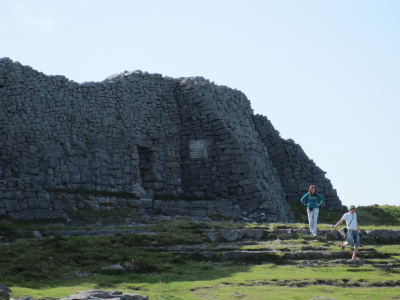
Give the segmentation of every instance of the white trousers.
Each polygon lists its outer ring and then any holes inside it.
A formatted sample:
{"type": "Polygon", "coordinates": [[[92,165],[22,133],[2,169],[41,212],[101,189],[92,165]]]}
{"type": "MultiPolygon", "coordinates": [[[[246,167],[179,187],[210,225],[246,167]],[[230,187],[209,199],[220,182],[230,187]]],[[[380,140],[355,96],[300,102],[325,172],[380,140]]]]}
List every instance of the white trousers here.
{"type": "Polygon", "coordinates": [[[316,235],[317,235],[317,223],[319,211],[319,208],[313,208],[313,212],[312,210],[309,214],[308,212],[308,208],[307,207],[307,212],[309,223],[310,230],[311,234],[316,235]]]}

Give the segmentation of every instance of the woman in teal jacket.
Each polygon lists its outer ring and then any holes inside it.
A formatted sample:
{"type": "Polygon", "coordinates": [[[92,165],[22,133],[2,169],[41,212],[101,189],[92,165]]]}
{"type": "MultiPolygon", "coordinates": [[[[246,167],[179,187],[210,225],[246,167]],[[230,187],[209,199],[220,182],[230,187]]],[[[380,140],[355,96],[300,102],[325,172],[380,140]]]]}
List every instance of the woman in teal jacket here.
{"type": "Polygon", "coordinates": [[[301,198],[301,202],[305,205],[307,206],[307,211],[309,223],[310,230],[312,235],[317,237],[317,222],[319,211],[319,207],[324,203],[325,199],[318,193],[317,194],[317,190],[316,186],[312,185],[311,185],[308,192],[301,198]]]}

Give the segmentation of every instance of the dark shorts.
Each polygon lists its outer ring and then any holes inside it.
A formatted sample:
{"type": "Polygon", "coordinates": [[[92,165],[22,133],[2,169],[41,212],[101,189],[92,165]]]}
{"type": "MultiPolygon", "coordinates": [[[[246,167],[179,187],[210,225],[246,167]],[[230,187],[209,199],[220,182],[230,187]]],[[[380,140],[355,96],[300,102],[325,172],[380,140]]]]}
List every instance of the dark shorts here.
{"type": "Polygon", "coordinates": [[[360,247],[360,234],[359,236],[358,230],[348,230],[346,239],[349,245],[351,246],[360,247]]]}

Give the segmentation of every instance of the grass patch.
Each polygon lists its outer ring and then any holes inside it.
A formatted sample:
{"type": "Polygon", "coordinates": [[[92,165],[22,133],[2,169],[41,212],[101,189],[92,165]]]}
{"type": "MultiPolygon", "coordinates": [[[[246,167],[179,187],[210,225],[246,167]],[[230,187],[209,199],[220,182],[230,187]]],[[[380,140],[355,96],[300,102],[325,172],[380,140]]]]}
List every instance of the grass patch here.
{"type": "MultiPolygon", "coordinates": [[[[335,224],[340,220],[344,213],[348,212],[348,208],[344,206],[342,210],[334,211],[328,210],[323,207],[320,208],[318,218],[318,223],[322,223],[335,224]]],[[[291,209],[294,214],[295,222],[298,223],[308,224],[308,219],[307,215],[306,208],[304,205],[300,204],[290,203],[290,205],[291,209]]]]}
{"type": "MultiPolygon", "coordinates": [[[[391,229],[396,230],[400,229],[400,206],[395,206],[385,205],[381,206],[377,205],[372,205],[370,206],[358,206],[356,212],[360,226],[364,229],[391,229]]],[[[342,210],[338,211],[333,211],[327,210],[323,207],[320,208],[318,219],[318,228],[323,229],[331,229],[327,224],[335,224],[340,220],[344,213],[348,212],[348,208],[344,206],[342,210]]],[[[294,214],[296,223],[303,224],[308,224],[306,209],[304,205],[291,203],[290,206],[294,214]]]]}
{"type": "Polygon", "coordinates": [[[377,205],[372,205],[370,206],[358,206],[357,211],[358,220],[360,224],[369,225],[378,225],[387,227],[390,226],[400,226],[400,206],[393,206],[385,205],[381,206],[377,205]]]}
{"type": "MultiPolygon", "coordinates": [[[[325,296],[335,299],[395,299],[400,294],[394,287],[400,286],[399,261],[394,260],[400,258],[400,246],[376,244],[360,248],[360,257],[364,258],[363,262],[350,263],[348,259],[338,258],[323,258],[318,264],[312,260],[303,265],[294,259],[284,259],[284,251],[328,251],[339,252],[338,241],[332,242],[319,238],[298,235],[294,238],[282,240],[242,241],[231,243],[207,243],[203,233],[204,229],[275,228],[304,228],[305,224],[254,224],[227,222],[210,222],[190,221],[183,218],[173,218],[139,227],[156,233],[151,235],[121,234],[105,236],[65,237],[57,236],[40,239],[11,240],[0,246],[0,271],[3,284],[10,286],[13,297],[31,296],[35,298],[52,297],[61,298],[80,290],[95,289],[109,289],[146,295],[151,299],[265,299],[266,294],[275,299],[308,299],[325,296]],[[239,259],[223,260],[224,251],[236,250],[279,250],[274,253],[239,259]],[[122,265],[127,272],[102,272],[102,267],[117,264],[122,265]]],[[[105,220],[123,222],[125,217],[132,216],[132,212],[121,211],[85,212],[73,220],[70,228],[79,228],[80,222],[105,220]]],[[[2,219],[0,223],[0,235],[10,237],[28,230],[29,222],[2,219]]],[[[31,227],[51,230],[55,225],[35,220],[31,227]]],[[[352,247],[345,249],[350,259],[352,247]]]]}

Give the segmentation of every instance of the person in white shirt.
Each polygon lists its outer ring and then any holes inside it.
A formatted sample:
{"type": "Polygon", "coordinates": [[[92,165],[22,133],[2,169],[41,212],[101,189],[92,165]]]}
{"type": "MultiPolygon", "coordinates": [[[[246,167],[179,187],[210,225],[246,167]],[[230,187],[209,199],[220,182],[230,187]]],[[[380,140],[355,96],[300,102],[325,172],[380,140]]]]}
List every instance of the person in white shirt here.
{"type": "Polygon", "coordinates": [[[349,208],[349,212],[344,214],[342,218],[339,221],[331,230],[331,232],[344,221],[346,221],[347,227],[346,242],[341,243],[341,247],[342,251],[345,251],[345,248],[348,244],[349,246],[354,245],[354,249],[352,257],[353,260],[360,259],[356,256],[359,246],[360,248],[360,229],[357,221],[356,208],[353,204],[349,208]]]}

